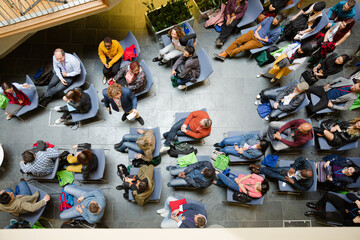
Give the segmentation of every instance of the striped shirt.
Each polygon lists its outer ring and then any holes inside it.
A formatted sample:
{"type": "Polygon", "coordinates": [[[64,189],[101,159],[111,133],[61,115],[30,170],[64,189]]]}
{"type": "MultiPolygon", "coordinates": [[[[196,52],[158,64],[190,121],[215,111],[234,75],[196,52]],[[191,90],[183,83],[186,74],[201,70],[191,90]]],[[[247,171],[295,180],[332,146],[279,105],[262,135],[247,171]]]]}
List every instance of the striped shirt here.
{"type": "Polygon", "coordinates": [[[59,152],[55,149],[51,148],[47,148],[47,150],[45,151],[40,151],[36,153],[36,157],[34,161],[31,163],[26,163],[22,162],[21,161],[20,166],[24,173],[31,173],[32,175],[39,176],[44,176],[49,174],[53,171],[54,167],[54,163],[53,159],[57,158],[59,156],[59,152]]]}

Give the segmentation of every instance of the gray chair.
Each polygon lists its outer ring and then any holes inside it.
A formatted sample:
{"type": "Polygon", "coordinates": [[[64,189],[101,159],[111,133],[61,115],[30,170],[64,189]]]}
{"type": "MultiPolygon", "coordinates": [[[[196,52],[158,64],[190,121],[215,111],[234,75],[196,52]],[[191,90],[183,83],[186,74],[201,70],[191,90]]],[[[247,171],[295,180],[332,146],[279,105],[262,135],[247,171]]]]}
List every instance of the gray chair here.
{"type": "MultiPolygon", "coordinates": [[[[337,149],[335,149],[331,148],[327,142],[327,140],[323,137],[317,136],[320,149],[323,150],[327,150],[344,151],[358,148],[358,144],[359,140],[358,140],[354,142],[349,143],[337,149]]],[[[319,121],[319,128],[321,125],[322,121],[319,121]]]]}
{"type": "Polygon", "coordinates": [[[305,37],[301,40],[311,37],[309,36],[312,36],[318,33],[329,23],[330,23],[330,21],[327,16],[325,10],[323,10],[322,13],[322,17],[320,21],[312,32],[304,36],[305,37]]]}
{"type": "Polygon", "coordinates": [[[261,0],[250,0],[252,1],[248,1],[248,7],[243,17],[239,23],[237,24],[237,28],[240,28],[253,22],[254,22],[263,10],[263,7],[260,1],[261,0]]]}
{"type": "Polygon", "coordinates": [[[91,149],[92,153],[93,153],[97,156],[98,162],[98,166],[96,170],[90,173],[89,178],[88,180],[84,180],[82,174],[83,173],[74,173],[74,179],[84,183],[88,182],[101,181],[107,182],[103,180],[103,179],[105,168],[106,161],[105,160],[105,156],[104,149],[91,149]]]}
{"type": "MultiPolygon", "coordinates": [[[[162,182],[161,169],[159,168],[154,168],[154,183],[155,185],[154,190],[148,202],[159,202],[161,197],[162,187],[162,182]]],[[[139,169],[140,168],[131,168],[130,171],[130,175],[135,175],[138,173],[139,169]]],[[[129,200],[133,202],[135,202],[135,201],[132,194],[129,194],[129,200]]]]}
{"type": "MultiPolygon", "coordinates": [[[[161,144],[161,137],[160,128],[158,127],[150,129],[153,130],[155,138],[155,148],[153,152],[153,158],[155,158],[159,156],[161,144]]],[[[129,160],[131,160],[135,159],[135,154],[137,154],[138,153],[130,149],[128,151],[129,160]]],[[[138,134],[137,131],[139,128],[130,128],[130,134],[138,134]]],[[[145,128],[141,128],[143,130],[148,130],[145,128]]]]}
{"type": "MultiPolygon", "coordinates": [[[[234,191],[229,188],[227,188],[226,196],[226,200],[223,202],[227,203],[234,204],[246,207],[249,207],[253,205],[262,205],[264,201],[264,196],[263,196],[260,198],[254,199],[247,203],[244,203],[233,200],[233,195],[234,191]]],[[[250,172],[235,170],[231,170],[230,173],[231,173],[238,176],[240,174],[247,175],[252,173],[250,172]]],[[[265,179],[265,175],[261,174],[259,175],[265,179]]]]}
{"type": "Polygon", "coordinates": [[[290,4],[286,6],[282,9],[281,8],[281,12],[288,10],[292,8],[297,5],[300,0],[292,0],[293,3],[290,4]]]}
{"type": "MultiPolygon", "coordinates": [[[[325,114],[335,112],[335,111],[329,108],[327,108],[320,110],[313,114],[319,115],[320,114],[325,114]]],[[[314,106],[315,105],[320,101],[320,98],[316,95],[311,93],[310,96],[311,102],[314,106]]],[[[341,106],[343,106],[346,104],[344,103],[342,103],[337,105],[341,106]]]]}
{"type": "MultiPolygon", "coordinates": [[[[243,158],[241,155],[240,157],[233,155],[229,154],[229,164],[247,164],[250,162],[261,160],[264,156],[264,155],[254,159],[249,159],[243,158]]],[[[260,136],[260,138],[262,137],[262,133],[260,130],[256,130],[254,131],[232,131],[228,132],[228,137],[232,137],[245,135],[249,135],[251,134],[260,136]]]]}
{"type": "MultiPolygon", "coordinates": [[[[143,69],[145,73],[146,77],[146,88],[142,91],[138,93],[135,94],[136,97],[143,95],[150,91],[151,88],[154,82],[153,79],[152,74],[148,66],[144,60],[141,60],[140,65],[143,69]]],[[[156,95],[155,91],[154,94],[155,95],[156,95]]]]}
{"type": "MultiPolygon", "coordinates": [[[[167,45],[171,44],[171,40],[169,36],[167,35],[169,34],[163,34],[162,36],[161,34],[161,39],[164,45],[165,46],[169,46],[167,45]]],[[[195,33],[195,32],[189,23],[190,22],[185,21],[184,23],[187,28],[189,29],[189,33],[187,35],[194,33],[195,33]]],[[[187,45],[192,46],[193,44],[193,39],[190,39],[192,40],[188,41],[187,45]]]]}
{"type": "MultiPolygon", "coordinates": [[[[291,193],[300,193],[302,192],[292,187],[289,183],[285,182],[283,182],[279,180],[278,182],[279,190],[280,192],[291,193]],[[285,183],[285,186],[282,184],[285,183]]],[[[317,188],[317,174],[315,164],[315,162],[311,161],[309,161],[311,165],[313,174],[313,184],[310,189],[305,192],[316,192],[317,188]]],[[[279,165],[277,166],[282,167],[290,167],[290,163],[291,164],[295,161],[285,160],[280,160],[278,161],[279,165]]]]}
{"type": "MultiPolygon", "coordinates": [[[[30,223],[30,226],[33,226],[43,213],[46,207],[46,205],[41,208],[33,212],[19,215],[20,219],[24,220],[30,223]]],[[[42,198],[48,194],[44,191],[28,183],[27,183],[30,190],[31,194],[33,194],[37,191],[39,191],[40,195],[39,196],[38,201],[42,200],[42,198]]]]}
{"type": "Polygon", "coordinates": [[[76,81],[71,84],[68,88],[63,91],[65,93],[66,93],[70,90],[74,88],[83,86],[85,84],[86,80],[87,73],[85,68],[84,65],[80,59],[76,54],[77,53],[73,53],[74,56],[80,61],[80,65],[81,71],[80,75],[76,80],[76,81]]]}
{"type": "Polygon", "coordinates": [[[31,103],[30,105],[26,105],[21,108],[15,115],[21,119],[20,116],[38,107],[38,95],[35,84],[33,82],[29,76],[27,74],[26,76],[26,83],[33,87],[33,88],[28,89],[24,89],[23,92],[29,99],[31,103]]]}
{"type": "Polygon", "coordinates": [[[53,172],[45,176],[36,176],[29,174],[27,176],[27,180],[32,180],[44,182],[58,182],[57,177],[56,179],[56,175],[59,165],[59,158],[56,158],[54,163],[54,167],[53,172]]]}
{"type": "MultiPolygon", "coordinates": [[[[360,187],[360,177],[358,177],[356,182],[348,184],[347,187],[348,188],[355,189],[359,189],[360,187]]],[[[353,163],[359,167],[360,167],[360,157],[353,157],[351,158],[347,158],[353,161],[353,163]]]]}
{"type": "MultiPolygon", "coordinates": [[[[308,98],[306,94],[305,93],[305,98],[301,104],[294,110],[290,112],[285,112],[280,114],[277,118],[278,119],[283,118],[289,115],[297,112],[306,106],[310,103],[308,98]]],[[[282,90],[293,84],[295,85],[299,84],[299,81],[296,80],[287,85],[276,89],[278,91],[282,90]]],[[[270,100],[271,105],[272,107],[275,101],[274,100],[270,100]]]]}
{"type": "MultiPolygon", "coordinates": [[[[196,139],[189,136],[178,136],[178,141],[181,142],[189,142],[200,141],[204,138],[198,139],[196,139]]],[[[182,119],[185,118],[189,117],[187,116],[192,112],[184,112],[182,113],[175,113],[175,122],[177,122],[182,119]]],[[[203,111],[207,112],[207,110],[205,107],[204,109],[200,109],[203,111]]]]}
{"type": "MultiPolygon", "coordinates": [[[[129,47],[134,44],[136,48],[137,57],[133,60],[135,61],[137,60],[140,54],[140,47],[137,40],[131,31],[129,31],[127,35],[123,40],[119,41],[119,42],[125,52],[125,49],[129,47]]],[[[121,67],[122,67],[129,63],[131,63],[131,61],[127,61],[123,60],[123,56],[122,59],[120,68],[121,67]]]]}

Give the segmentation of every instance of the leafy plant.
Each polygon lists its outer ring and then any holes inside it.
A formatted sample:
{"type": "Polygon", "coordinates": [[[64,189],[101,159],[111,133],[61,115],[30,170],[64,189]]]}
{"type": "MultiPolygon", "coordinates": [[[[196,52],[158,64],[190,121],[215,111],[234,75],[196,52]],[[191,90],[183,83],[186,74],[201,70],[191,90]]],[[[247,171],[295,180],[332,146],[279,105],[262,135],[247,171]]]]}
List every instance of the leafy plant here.
{"type": "Polygon", "coordinates": [[[191,16],[188,5],[189,0],[168,0],[166,5],[161,5],[160,9],[155,9],[155,7],[152,0],[143,3],[147,8],[148,17],[156,31],[164,29],[182,22],[192,17],[191,16]]]}
{"type": "Polygon", "coordinates": [[[201,12],[203,12],[214,8],[216,9],[221,7],[221,3],[227,4],[225,3],[228,1],[224,0],[195,0],[201,12]]]}

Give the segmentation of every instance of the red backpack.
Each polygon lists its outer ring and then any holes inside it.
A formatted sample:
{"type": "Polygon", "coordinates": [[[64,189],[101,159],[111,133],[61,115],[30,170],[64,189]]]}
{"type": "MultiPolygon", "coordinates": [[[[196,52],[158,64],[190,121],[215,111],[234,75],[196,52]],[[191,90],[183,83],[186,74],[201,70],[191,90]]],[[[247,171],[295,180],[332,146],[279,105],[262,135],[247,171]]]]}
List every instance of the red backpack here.
{"type": "Polygon", "coordinates": [[[129,61],[133,61],[137,56],[136,48],[134,44],[129,47],[125,49],[124,54],[123,56],[124,60],[129,61]]]}

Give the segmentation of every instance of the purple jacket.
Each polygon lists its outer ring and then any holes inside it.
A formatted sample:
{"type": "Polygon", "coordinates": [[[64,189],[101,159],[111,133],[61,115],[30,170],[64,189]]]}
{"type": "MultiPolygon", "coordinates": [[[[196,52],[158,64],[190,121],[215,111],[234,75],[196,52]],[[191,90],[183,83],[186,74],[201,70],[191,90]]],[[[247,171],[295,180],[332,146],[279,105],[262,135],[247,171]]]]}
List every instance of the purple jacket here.
{"type": "Polygon", "coordinates": [[[238,20],[242,18],[244,15],[246,11],[248,6],[248,1],[246,0],[242,0],[244,1],[238,8],[236,4],[237,0],[229,0],[227,4],[225,10],[224,17],[226,20],[226,16],[229,15],[231,16],[233,12],[236,16],[237,21],[238,20]]]}

